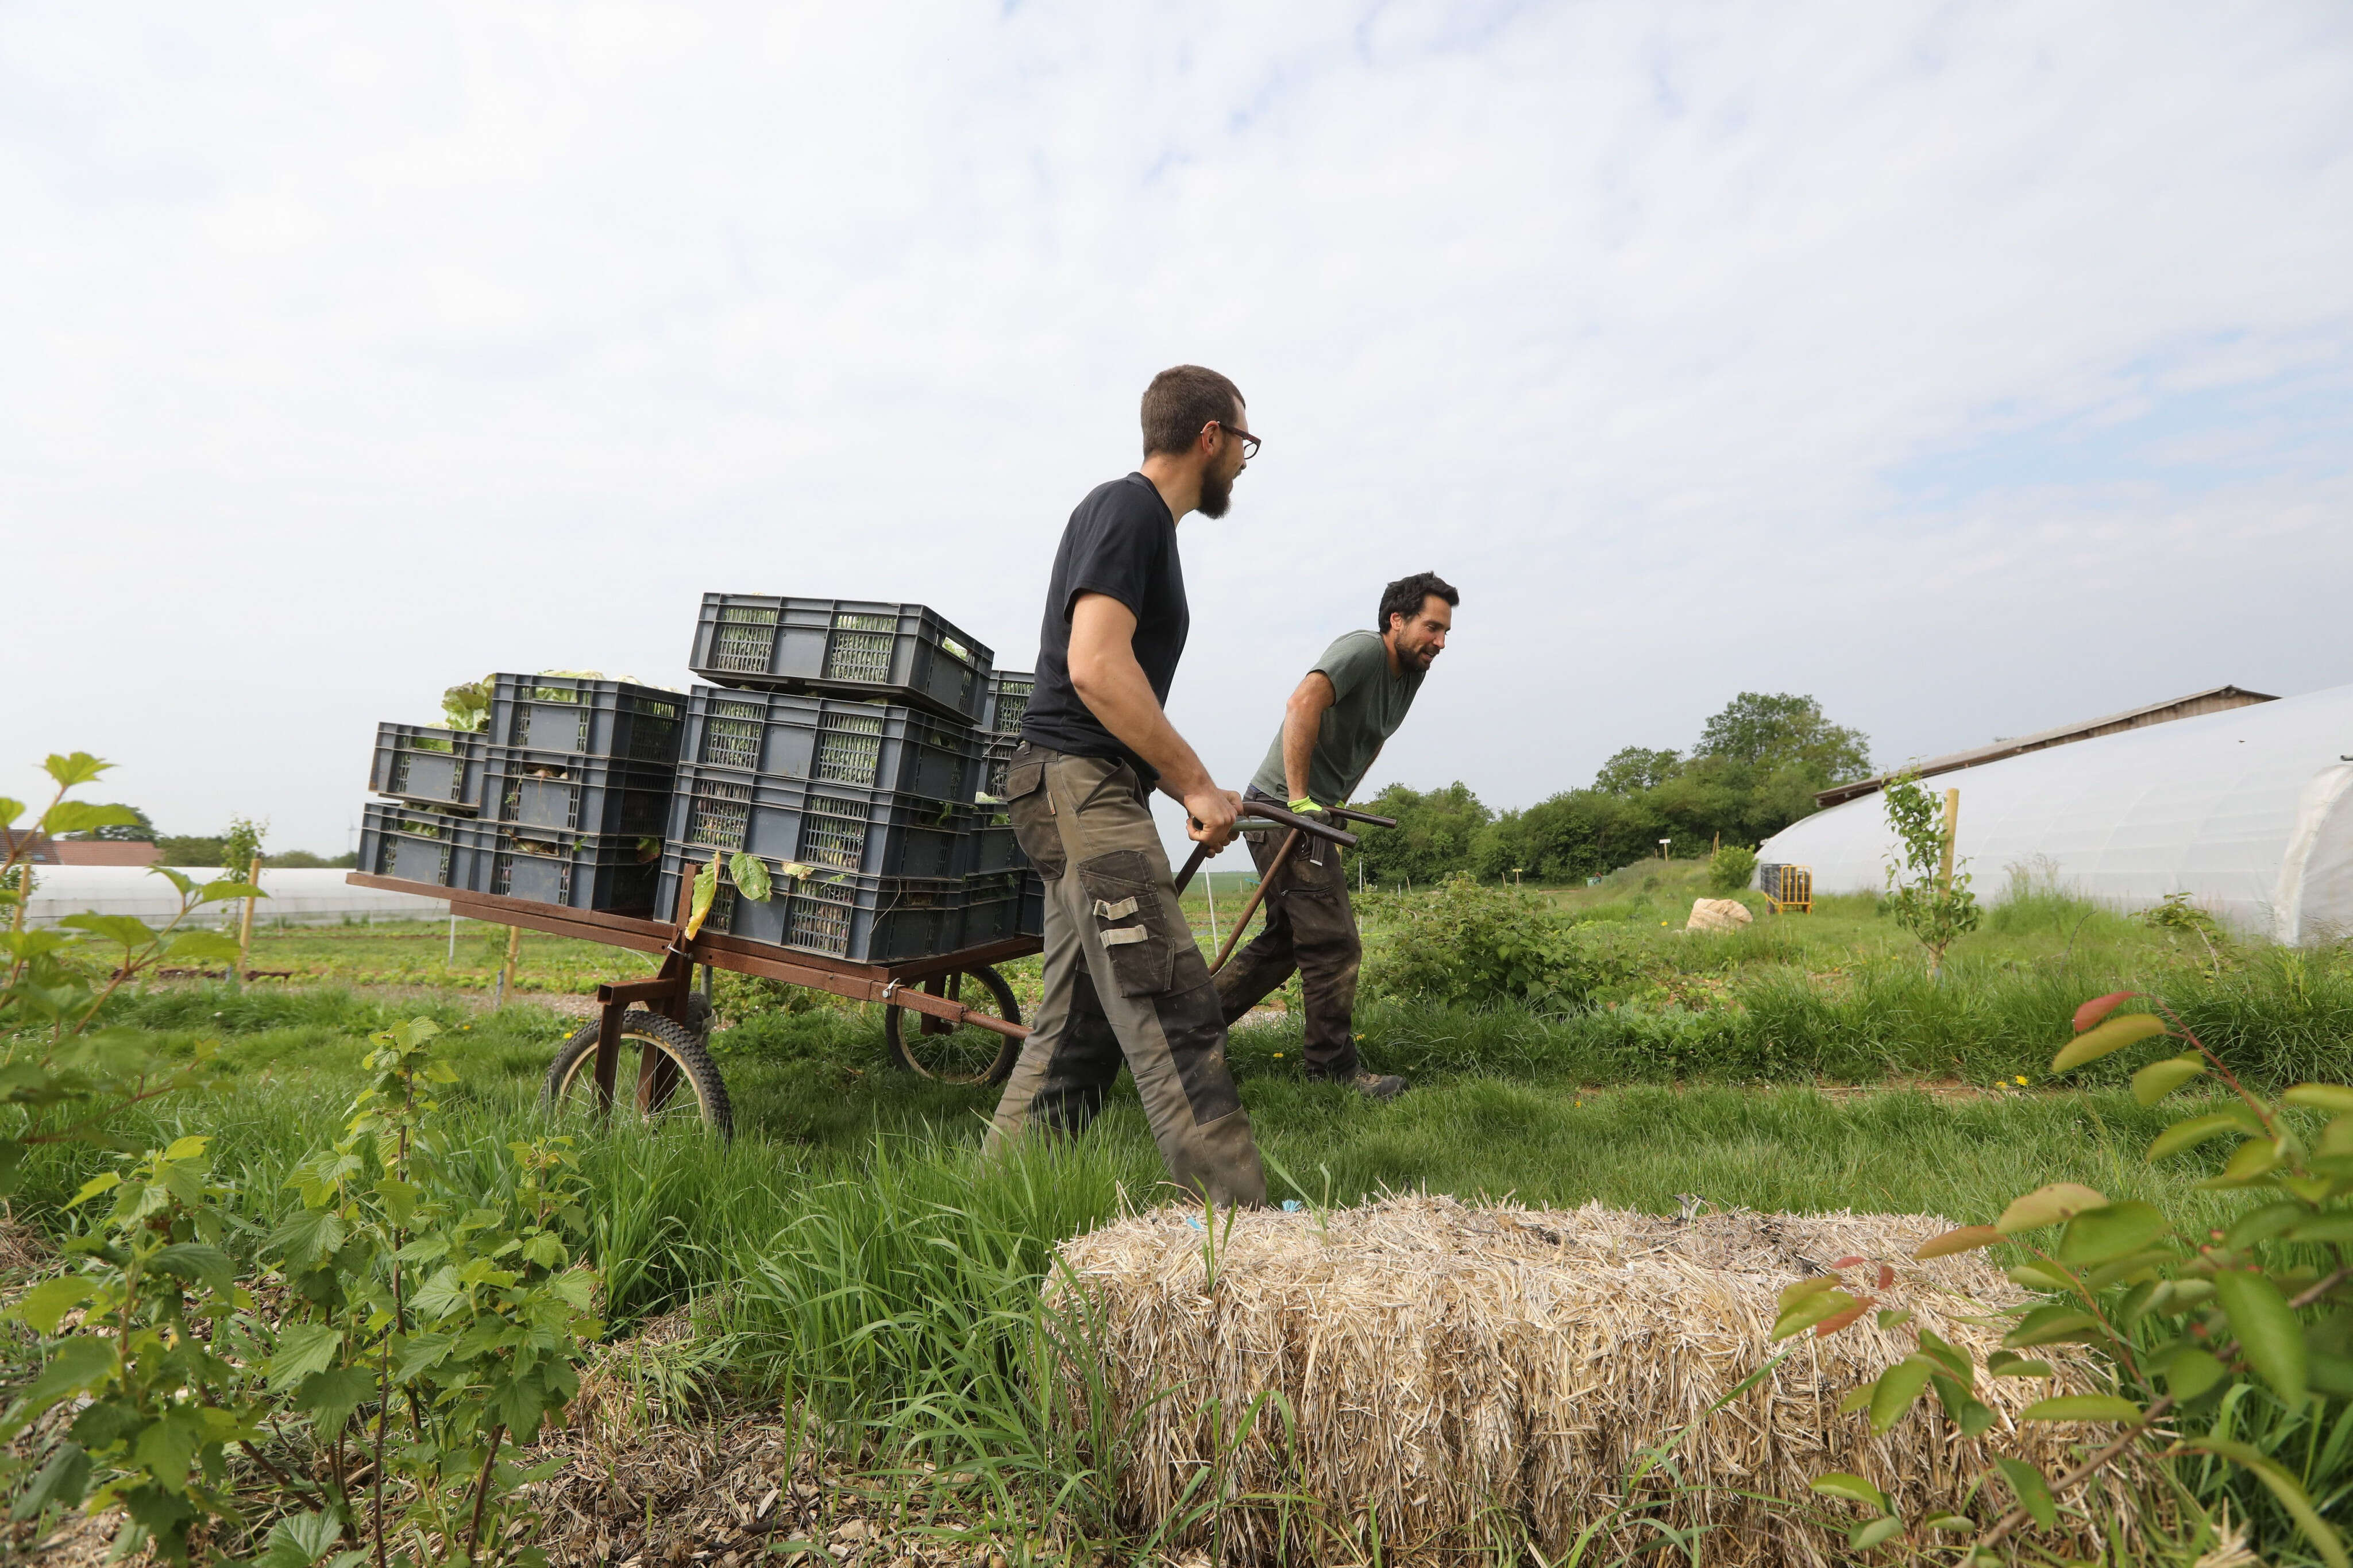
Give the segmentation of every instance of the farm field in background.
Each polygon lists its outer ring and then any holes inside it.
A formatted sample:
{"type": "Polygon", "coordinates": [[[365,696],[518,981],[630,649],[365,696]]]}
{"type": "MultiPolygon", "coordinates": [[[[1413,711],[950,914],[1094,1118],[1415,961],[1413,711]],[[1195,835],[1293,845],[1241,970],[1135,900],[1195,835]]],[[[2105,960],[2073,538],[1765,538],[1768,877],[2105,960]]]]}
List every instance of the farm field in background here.
{"type": "MultiPolygon", "coordinates": [[[[723,1146],[691,1124],[654,1130],[551,1121],[537,1100],[543,1072],[596,983],[649,973],[649,958],[526,932],[515,994],[489,1007],[507,929],[459,921],[452,956],[448,922],[257,931],[252,965],[293,971],[292,982],[157,984],[111,1011],[178,1055],[217,1041],[218,1085],[134,1110],[117,1129],[141,1147],[207,1133],[247,1248],[288,1219],[294,1164],[337,1135],[368,1034],[417,1015],[435,1018],[455,1081],[442,1091],[462,1176],[489,1198],[515,1178],[501,1150],[552,1134],[578,1137],[602,1310],[627,1371],[617,1443],[642,1443],[640,1523],[549,1541],[558,1562],[622,1561],[689,1533],[713,1553],[754,1543],[652,1456],[696,1442],[719,1454],[729,1421],[786,1436],[825,1484],[807,1516],[819,1537],[853,1515],[955,1561],[978,1544],[1060,1561],[1132,1551],[1111,1520],[1109,1481],[1019,1373],[1019,1338],[1058,1241],[1173,1195],[1127,1082],[1087,1136],[985,1168],[976,1150],[997,1090],[926,1082],[887,1066],[878,1009],[722,977],[713,1049],[728,1079],[739,1135],[723,1146]],[[909,1484],[900,1461],[908,1446],[956,1458],[952,1479],[909,1484]]],[[[2016,1193],[2056,1180],[2219,1218],[2236,1202],[2198,1187],[2221,1156],[2144,1164],[2147,1138],[2196,1104],[2137,1105],[2110,1063],[2055,1087],[2046,1070],[2076,1002],[2125,984],[2158,990],[2258,1082],[2348,1077],[2353,960],[2239,943],[2194,924],[2155,922],[2030,888],[1956,948],[1939,984],[1871,899],[1837,900],[1723,935],[1681,930],[1706,868],[1667,861],[1630,868],[1596,887],[1526,889],[1527,903],[1569,919],[1591,991],[1577,1007],[1440,1005],[1398,994],[1383,980],[1447,889],[1366,894],[1366,988],[1358,1016],[1372,1065],[1412,1075],[1413,1090],[1388,1106],[1299,1079],[1299,1032],[1282,996],[1232,1034],[1229,1055],[1281,1195],[1320,1207],[1408,1190],[1538,1205],[1930,1213],[1982,1222],[2016,1193]]],[[[2242,1421],[2325,1499],[2347,1488],[2346,1443],[2250,1394],[2242,1421]]],[[[109,1155],[37,1150],[11,1212],[38,1235],[71,1229],[63,1205],[109,1155]]],[[[2224,1501],[2287,1562],[2295,1551],[2260,1488],[2223,1474],[2191,1479],[2207,1507],[2224,1501]]],[[[1027,1012],[1037,997],[1037,960],[1006,967],[1027,1012]]],[[[1208,946],[1208,900],[1197,889],[1187,909],[1208,946]]],[[[1239,910],[1239,888],[1219,887],[1219,925],[1239,910]]]]}

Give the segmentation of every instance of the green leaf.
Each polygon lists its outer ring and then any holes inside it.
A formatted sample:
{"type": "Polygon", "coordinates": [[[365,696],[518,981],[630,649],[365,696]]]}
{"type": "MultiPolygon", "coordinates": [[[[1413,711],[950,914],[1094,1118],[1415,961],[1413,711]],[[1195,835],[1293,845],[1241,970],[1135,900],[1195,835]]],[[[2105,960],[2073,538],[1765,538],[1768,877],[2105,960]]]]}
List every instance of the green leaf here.
{"type": "Polygon", "coordinates": [[[2179,1402],[2187,1403],[2202,1395],[2228,1375],[2223,1363],[2206,1351],[2191,1348],[2177,1352],[2164,1368],[2168,1389],[2179,1402]]]}
{"type": "Polygon", "coordinates": [[[1853,1501],[1884,1514],[1890,1511],[1890,1505],[1883,1492],[1860,1476],[1844,1472],[1831,1472],[1817,1478],[1810,1482],[1810,1489],[1824,1495],[1853,1501]]]}
{"type": "Polygon", "coordinates": [[[1989,1374],[1995,1377],[2050,1377],[2055,1374],[2049,1363],[2022,1357],[2009,1350],[1999,1350],[1988,1358],[1987,1368],[1989,1374]]]}
{"type": "Polygon", "coordinates": [[[84,832],[104,826],[138,825],[139,816],[127,806],[61,800],[47,809],[40,820],[40,831],[52,837],[84,832]]]}
{"type": "Polygon", "coordinates": [[[2302,1329],[2280,1289],[2267,1277],[2249,1270],[2227,1269],[2212,1277],[2216,1292],[2247,1361],[2269,1386],[2292,1407],[2301,1405],[2307,1393],[2306,1351],[2302,1329]]]}
{"type": "Polygon", "coordinates": [[[205,884],[195,889],[196,904],[200,906],[249,898],[265,899],[269,896],[259,887],[238,879],[224,877],[205,884]]]}
{"type": "Polygon", "coordinates": [[[2246,1140],[2234,1151],[2219,1173],[2196,1184],[2211,1189],[2243,1187],[2256,1183],[2281,1164],[2282,1157],[2278,1148],[2268,1137],[2246,1140]]]}
{"type": "Polygon", "coordinates": [[[132,1445],[132,1464],[148,1469],[159,1484],[174,1494],[184,1492],[204,1436],[195,1414],[185,1406],[171,1408],[149,1424],[132,1445]]]}
{"type": "Polygon", "coordinates": [[[2150,1064],[2136,1072],[2131,1080],[2132,1092],[2137,1101],[2144,1107],[2154,1105],[2207,1069],[2203,1058],[2195,1052],[2150,1064]]]}
{"type": "Polygon", "coordinates": [[[1926,1388],[1929,1378],[1937,1370],[1935,1363],[1925,1357],[1913,1354],[1884,1372],[1875,1383],[1869,1408],[1874,1431],[1885,1432],[1910,1408],[1926,1388]]]}
{"type": "Polygon", "coordinates": [[[280,1393],[333,1364],[343,1339],[341,1331],[331,1323],[298,1323],[283,1329],[279,1335],[276,1352],[269,1359],[265,1372],[271,1391],[280,1393]]]}
{"type": "Polygon", "coordinates": [[[1968,1353],[1952,1345],[1932,1331],[1924,1328],[1919,1332],[1920,1352],[1939,1363],[1946,1372],[1964,1388],[1974,1386],[1976,1365],[1968,1353]]]}
{"type": "Polygon", "coordinates": [[[2003,1338],[2004,1346],[2014,1349],[2063,1342],[2096,1342],[2107,1337],[2098,1319],[2064,1302],[2046,1305],[2029,1312],[2017,1327],[2003,1338]]]}
{"type": "Polygon", "coordinates": [[[1998,1456],[1996,1462],[2009,1483],[2019,1503],[2042,1529],[2050,1529],[2055,1524],[2057,1517],[2055,1503],[2046,1479],[2039,1468],[2024,1461],[1998,1456]]]}
{"type": "Polygon", "coordinates": [[[2228,1132],[2260,1132],[2260,1124],[2243,1106],[2234,1106],[2228,1109],[2194,1117],[2172,1124],[2152,1140],[2145,1155],[2145,1162],[2151,1163],[2228,1132]]]}
{"type": "Polygon", "coordinates": [[[1945,1512],[1929,1516],[1922,1521],[1923,1528],[1934,1531],[1957,1533],[1975,1531],[1978,1527],[1975,1521],[1957,1513],[1945,1512]]]}
{"type": "Polygon", "coordinates": [[[2152,1205],[2137,1200],[2128,1200],[2083,1211],[2068,1223],[2056,1252],[2063,1262],[2076,1265],[2096,1265],[2138,1251],[2170,1230],[2166,1215],[2152,1205]]]}
{"type": "Polygon", "coordinates": [[[111,1191],[120,1185],[121,1179],[119,1173],[111,1171],[100,1173],[86,1181],[67,1205],[69,1209],[76,1207],[91,1198],[111,1191]]]}
{"type": "Polygon", "coordinates": [[[2280,1465],[2247,1443],[2212,1437],[2186,1438],[2180,1446],[2194,1451],[2211,1452],[2231,1459],[2254,1472],[2295,1521],[2305,1535],[2332,1568],[2353,1568],[2343,1544],[2334,1529],[2324,1521],[2297,1480],[2280,1465]]]}
{"type": "Polygon", "coordinates": [[[1772,1340],[1785,1339],[1857,1307],[1856,1300],[1844,1290],[1828,1289],[1813,1292],[1801,1298],[1778,1319],[1771,1333],[1772,1340]]]}
{"type": "Polygon", "coordinates": [[[20,1522],[35,1519],[46,1509],[52,1507],[68,1508],[80,1503],[88,1489],[92,1467],[89,1453],[74,1442],[61,1442],[56,1447],[43,1468],[16,1500],[10,1510],[11,1519],[20,1522]]]}
{"type": "Polygon", "coordinates": [[[70,788],[92,781],[114,765],[86,752],[76,752],[69,754],[50,754],[43,764],[45,771],[60,787],[70,788]]]}
{"type": "Polygon", "coordinates": [[[2151,1014],[2137,1014],[2113,1017],[2071,1040],[2052,1059],[2051,1071],[2065,1072],[2153,1037],[2168,1032],[2163,1020],[2151,1014]]]}
{"type": "Polygon", "coordinates": [[[61,927],[85,931],[129,949],[143,947],[155,941],[159,934],[143,921],[128,915],[108,915],[86,912],[66,916],[57,923],[61,927]]]}
{"type": "Polygon", "coordinates": [[[2012,1201],[1996,1222],[1996,1228],[2006,1236],[2054,1225],[2087,1210],[2106,1206],[2109,1201],[2097,1191],[2077,1184],[2062,1182],[2048,1184],[2012,1201]]]}
{"type": "Polygon", "coordinates": [[[2009,1267],[2004,1273],[2012,1282],[2026,1289],[2059,1293],[2073,1293],[2078,1283],[2071,1272],[2040,1260],[2030,1260],[2009,1267]]]}
{"type": "Polygon", "coordinates": [[[42,1282],[27,1291],[10,1312],[44,1338],[54,1335],[64,1314],[86,1302],[95,1291],[92,1280],[79,1275],[67,1275],[42,1282]]]}
{"type": "Polygon", "coordinates": [[[2334,1243],[2353,1242],[2353,1213],[2337,1211],[2297,1221],[2282,1233],[2285,1239],[2302,1242],[2334,1243]]]}
{"type": "Polygon", "coordinates": [[[241,951],[236,939],[221,931],[189,930],[176,932],[165,950],[165,958],[192,965],[219,964],[233,965],[239,960],[241,951]]]}
{"type": "Polygon", "coordinates": [[[342,1525],[331,1515],[321,1511],[280,1518],[271,1529],[261,1555],[255,1560],[256,1568],[309,1568],[340,1543],[343,1533],[342,1525]]]}
{"type": "Polygon", "coordinates": [[[2141,1406],[2115,1395],[2086,1394],[2063,1396],[2038,1401],[2021,1412],[2021,1420],[2072,1422],[2080,1421],[2132,1423],[2142,1417],[2141,1406]]]}
{"type": "Polygon", "coordinates": [[[2006,1239],[2005,1234],[1994,1226],[1970,1226],[1957,1228],[1932,1238],[1916,1249],[1913,1256],[1917,1259],[1926,1259],[1965,1252],[1997,1244],[2006,1239]]]}
{"type": "Polygon", "coordinates": [[[320,1442],[332,1443],[332,1434],[343,1426],[355,1409],[374,1397],[377,1389],[376,1380],[359,1369],[346,1366],[331,1368],[306,1379],[296,1390],[292,1400],[296,1407],[311,1413],[320,1442]]]}
{"type": "Polygon", "coordinates": [[[115,1371],[116,1360],[111,1342],[91,1336],[78,1336],[59,1342],[52,1357],[30,1384],[17,1393],[16,1398],[26,1411],[38,1413],[61,1399],[94,1391],[115,1371]]]}
{"type": "Polygon", "coordinates": [[[148,1262],[150,1270],[185,1280],[202,1283],[216,1293],[227,1295],[235,1288],[237,1271],[234,1261],[221,1248],[202,1242],[174,1243],[159,1249],[148,1262]]]}
{"type": "Polygon", "coordinates": [[[2286,1103],[2320,1109],[2338,1115],[2353,1113],[2353,1087],[2329,1084],[2307,1083],[2295,1086],[2286,1090],[2281,1098],[2286,1103]]]}
{"type": "Polygon", "coordinates": [[[743,896],[757,902],[765,902],[771,897],[772,888],[768,871],[764,862],[756,857],[738,851],[732,858],[729,867],[736,885],[743,896]]]}
{"type": "Polygon", "coordinates": [[[2299,1202],[2286,1201],[2262,1205],[2238,1216],[2227,1229],[2223,1245],[2233,1250],[2243,1250],[2283,1235],[2313,1214],[2312,1208],[2299,1202]]]}
{"type": "MultiPolygon", "coordinates": [[[[10,797],[0,796],[0,826],[12,826],[27,808],[26,803],[10,797]]],[[[0,856],[0,860],[5,860],[5,856],[0,856]]]]}
{"type": "Polygon", "coordinates": [[[1860,1552],[1873,1549],[1902,1532],[1904,1528],[1901,1521],[1892,1517],[1884,1517],[1861,1524],[1852,1531],[1849,1537],[1851,1549],[1860,1552]]]}
{"type": "Polygon", "coordinates": [[[716,898],[719,883],[720,858],[715,853],[711,861],[698,871],[693,881],[687,933],[689,940],[698,933],[716,898]]]}

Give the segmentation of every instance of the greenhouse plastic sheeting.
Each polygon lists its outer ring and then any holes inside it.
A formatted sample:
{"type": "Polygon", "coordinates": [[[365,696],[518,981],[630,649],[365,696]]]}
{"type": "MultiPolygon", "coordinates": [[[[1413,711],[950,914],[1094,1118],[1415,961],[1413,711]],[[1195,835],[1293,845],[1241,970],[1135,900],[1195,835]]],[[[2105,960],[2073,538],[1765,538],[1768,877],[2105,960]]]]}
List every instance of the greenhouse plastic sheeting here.
{"type": "MultiPolygon", "coordinates": [[[[2293,943],[2314,943],[2353,932],[2353,686],[2134,730],[1930,777],[1921,782],[1932,793],[1960,790],[1957,848],[1982,901],[1997,901],[2008,892],[2012,867],[2036,877],[2047,871],[2066,889],[2118,908],[2146,908],[2178,891],[2237,928],[2293,943]]],[[[1810,866],[1816,895],[1882,891],[1895,844],[1878,793],[1806,817],[1765,842],[1758,861],[1810,866]]]]}
{"type": "MultiPolygon", "coordinates": [[[[256,905],[256,924],[338,924],[349,921],[419,920],[448,916],[447,901],[352,885],[342,869],[264,868],[260,885],[267,897],[256,905]]],[[[34,868],[34,894],[26,915],[29,925],[51,925],[69,915],[82,912],[130,915],[159,926],[178,911],[179,899],[169,880],[143,867],[43,866],[34,868]]],[[[237,917],[240,902],[204,906],[190,922],[212,927],[237,917]]],[[[217,868],[181,868],[182,872],[201,883],[223,875],[217,868]]]]}

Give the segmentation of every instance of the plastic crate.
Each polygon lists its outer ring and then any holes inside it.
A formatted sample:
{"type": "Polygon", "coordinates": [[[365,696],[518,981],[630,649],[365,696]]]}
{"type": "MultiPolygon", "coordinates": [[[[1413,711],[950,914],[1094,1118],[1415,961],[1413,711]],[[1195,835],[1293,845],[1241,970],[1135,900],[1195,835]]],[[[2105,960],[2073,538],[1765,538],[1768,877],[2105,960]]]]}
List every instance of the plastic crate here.
{"type": "Polygon", "coordinates": [[[1008,940],[1021,935],[1026,874],[1014,870],[965,878],[958,948],[974,948],[1008,940]]]}
{"type": "Polygon", "coordinates": [[[830,691],[853,697],[905,700],[971,725],[984,717],[993,656],[988,648],[923,605],[712,593],[703,597],[689,666],[700,677],[719,685],[830,691]]]}
{"type": "Polygon", "coordinates": [[[986,875],[1027,870],[1029,863],[1019,847],[1012,828],[1008,823],[1001,820],[982,823],[968,833],[962,870],[966,875],[986,875]]]}
{"type": "Polygon", "coordinates": [[[1006,784],[1011,757],[1021,743],[1018,737],[1001,737],[982,741],[978,746],[980,760],[976,799],[985,804],[998,804],[1005,799],[1006,784]]]}
{"type": "Polygon", "coordinates": [[[370,789],[376,794],[459,810],[478,810],[482,804],[485,737],[479,733],[433,727],[385,722],[379,723],[371,770],[370,789]]]}
{"type": "Polygon", "coordinates": [[[676,764],[684,728],[686,700],[680,693],[619,681],[563,676],[501,673],[495,677],[487,739],[494,746],[670,766],[676,764]]]}
{"type": "MultiPolygon", "coordinates": [[[[744,898],[730,881],[723,881],[702,930],[857,963],[890,963],[955,951],[959,946],[965,888],[955,879],[881,877],[845,872],[817,872],[799,878],[780,877],[772,862],[772,897],[761,902],[744,898]]],[[[664,910],[675,909],[681,877],[690,879],[712,858],[709,849],[671,845],[665,849],[659,895],[664,910]]]]}
{"type": "Polygon", "coordinates": [[[668,838],[694,851],[744,851],[780,864],[802,863],[818,868],[899,878],[948,878],[962,874],[967,836],[976,818],[973,806],[892,792],[798,781],[691,763],[680,768],[668,838]]]}
{"type": "Polygon", "coordinates": [[[479,890],[487,878],[487,864],[497,837],[496,829],[470,817],[426,807],[371,802],[365,805],[356,864],[365,873],[459,889],[479,890]]]}
{"type": "Polygon", "coordinates": [[[661,867],[661,840],[658,835],[637,837],[556,833],[506,825],[495,828],[496,839],[486,853],[481,891],[566,907],[638,915],[654,915],[661,867]]]}
{"type": "Polygon", "coordinates": [[[967,731],[924,710],[892,704],[764,690],[695,687],[690,696],[683,760],[703,765],[809,782],[900,791],[936,800],[969,802],[979,782],[983,765],[967,731]]]}
{"type": "Polygon", "coordinates": [[[581,834],[660,839],[667,830],[675,781],[675,767],[492,746],[485,763],[484,817],[506,825],[581,834]]]}
{"type": "Polygon", "coordinates": [[[983,729],[1000,734],[1018,735],[1031,696],[1035,678],[1032,672],[993,671],[988,681],[987,706],[981,723],[983,729]]]}
{"type": "Polygon", "coordinates": [[[1044,892],[1042,878],[1032,868],[1024,873],[1024,878],[1019,931],[1022,935],[1042,938],[1044,921],[1044,892]]]}

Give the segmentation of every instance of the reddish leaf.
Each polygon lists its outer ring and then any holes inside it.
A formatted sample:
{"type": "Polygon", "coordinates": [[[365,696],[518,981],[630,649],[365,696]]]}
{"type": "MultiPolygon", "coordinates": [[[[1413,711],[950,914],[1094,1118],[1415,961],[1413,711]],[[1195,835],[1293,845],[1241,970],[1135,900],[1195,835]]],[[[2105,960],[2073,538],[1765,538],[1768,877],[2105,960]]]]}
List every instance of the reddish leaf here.
{"type": "Polygon", "coordinates": [[[1878,1271],[1877,1289],[1883,1291],[1889,1289],[1894,1281],[1895,1276],[1892,1267],[1882,1263],[1878,1271]]]}
{"type": "Polygon", "coordinates": [[[2130,990],[2105,994],[2086,1002],[2078,1008],[2073,1016],[2073,1029],[2079,1033],[2094,1026],[2122,1003],[2134,997],[2138,994],[2130,990]]]}
{"type": "Polygon", "coordinates": [[[1815,1325],[1813,1331],[1816,1337],[1825,1337],[1850,1325],[1876,1305],[1876,1298],[1866,1297],[1858,1301],[1855,1305],[1815,1325]]]}
{"type": "Polygon", "coordinates": [[[1833,1261],[1829,1267],[1834,1269],[1838,1269],[1854,1266],[1867,1262],[1868,1258],[1856,1255],[1851,1255],[1833,1261]]]}

